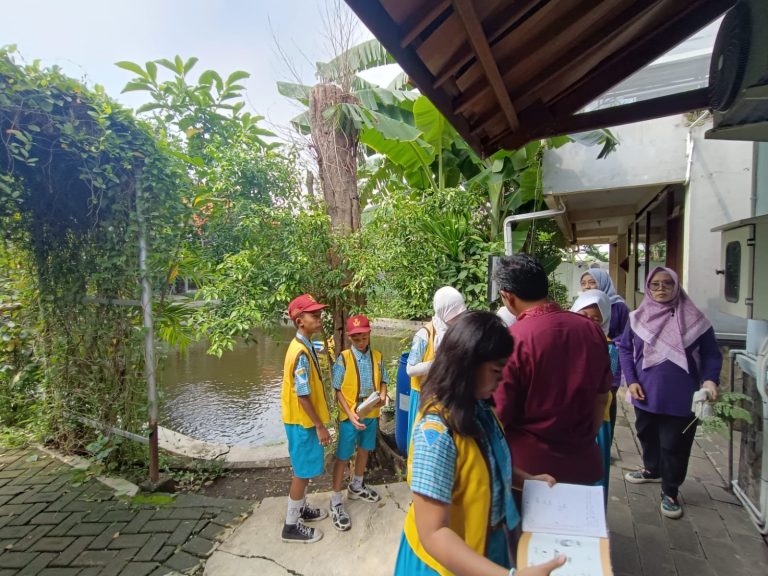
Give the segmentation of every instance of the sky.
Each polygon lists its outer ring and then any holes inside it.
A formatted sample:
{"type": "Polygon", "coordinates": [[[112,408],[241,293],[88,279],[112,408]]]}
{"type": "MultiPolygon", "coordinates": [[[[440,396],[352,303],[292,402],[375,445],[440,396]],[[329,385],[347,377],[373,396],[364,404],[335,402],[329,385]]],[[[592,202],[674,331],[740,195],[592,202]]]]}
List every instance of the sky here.
{"type": "MultiPolygon", "coordinates": [[[[323,0],[67,0],[0,0],[3,24],[0,28],[0,45],[14,44],[25,61],[40,59],[44,65],[58,65],[69,75],[92,84],[102,84],[110,96],[133,109],[148,99],[142,92],[119,93],[133,74],[114,66],[115,62],[125,60],[141,63],[161,58],[173,59],[177,54],[185,59],[195,55],[200,59],[193,71],[215,70],[225,77],[234,70],[245,70],[252,75],[245,83],[250,111],[266,117],[264,128],[286,130],[290,119],[301,111],[299,105],[277,94],[276,81],[296,81],[276,49],[278,42],[303,82],[309,84],[314,83],[314,61],[328,61],[333,54],[326,37],[321,14],[323,0]]],[[[359,29],[360,41],[373,37],[360,22],[359,29]]]]}

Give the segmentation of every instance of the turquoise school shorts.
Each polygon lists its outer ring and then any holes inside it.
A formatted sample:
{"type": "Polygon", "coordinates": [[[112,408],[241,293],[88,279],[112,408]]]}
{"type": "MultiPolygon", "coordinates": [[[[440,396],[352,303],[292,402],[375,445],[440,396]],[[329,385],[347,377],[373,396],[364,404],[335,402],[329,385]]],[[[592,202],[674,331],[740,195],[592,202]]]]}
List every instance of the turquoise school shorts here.
{"type": "Polygon", "coordinates": [[[288,451],[294,475],[299,478],[306,479],[317,477],[324,472],[324,451],[319,441],[315,427],[305,428],[297,424],[284,424],[288,441],[288,451]]]}
{"type": "Polygon", "coordinates": [[[336,453],[336,458],[343,461],[347,461],[353,456],[358,445],[362,448],[369,451],[374,449],[376,444],[376,435],[378,424],[378,418],[365,418],[360,421],[366,426],[365,430],[357,430],[349,420],[344,420],[339,423],[339,434],[336,453]]]}

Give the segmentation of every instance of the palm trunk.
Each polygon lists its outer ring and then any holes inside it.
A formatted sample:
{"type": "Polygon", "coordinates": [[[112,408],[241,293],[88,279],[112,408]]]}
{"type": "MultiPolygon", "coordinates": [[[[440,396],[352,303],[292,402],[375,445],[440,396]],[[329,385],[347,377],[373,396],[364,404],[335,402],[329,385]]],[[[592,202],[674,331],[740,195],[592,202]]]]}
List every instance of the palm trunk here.
{"type": "MultiPolygon", "coordinates": [[[[327,117],[324,113],[337,104],[355,102],[354,96],[345,92],[339,87],[333,84],[318,84],[311,89],[309,107],[312,138],[318,162],[320,185],[330,218],[333,232],[342,235],[347,235],[354,232],[360,228],[360,208],[357,187],[357,166],[358,132],[350,123],[340,121],[338,115],[332,114],[327,117]]],[[[335,350],[338,352],[347,346],[345,327],[347,312],[345,304],[339,297],[333,300],[334,338],[335,350]]],[[[334,268],[345,265],[336,249],[332,247],[328,255],[329,265],[334,268]]]]}

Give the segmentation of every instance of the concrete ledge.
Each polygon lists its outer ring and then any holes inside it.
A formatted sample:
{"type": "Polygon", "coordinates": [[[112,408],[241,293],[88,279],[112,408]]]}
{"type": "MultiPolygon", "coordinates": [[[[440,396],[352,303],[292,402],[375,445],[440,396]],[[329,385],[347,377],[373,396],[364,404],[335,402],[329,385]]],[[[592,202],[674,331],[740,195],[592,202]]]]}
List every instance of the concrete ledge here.
{"type": "Polygon", "coordinates": [[[217,463],[228,469],[283,467],[290,465],[287,443],[280,443],[254,447],[240,446],[233,446],[222,444],[216,444],[198,440],[163,427],[159,427],[158,443],[161,449],[178,456],[217,463]]]}

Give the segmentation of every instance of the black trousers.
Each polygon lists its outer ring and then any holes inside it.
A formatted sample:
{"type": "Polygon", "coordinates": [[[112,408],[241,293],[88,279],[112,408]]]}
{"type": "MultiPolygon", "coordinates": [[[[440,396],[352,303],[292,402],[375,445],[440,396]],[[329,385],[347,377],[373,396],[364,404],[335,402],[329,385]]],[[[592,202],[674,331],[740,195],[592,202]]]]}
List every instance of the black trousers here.
{"type": "Polygon", "coordinates": [[[692,418],[655,414],[635,407],[637,435],[643,450],[643,459],[644,467],[652,474],[661,476],[663,493],[673,498],[677,498],[680,485],[684,482],[687,473],[688,463],[698,422],[691,424],[692,418]]]}

